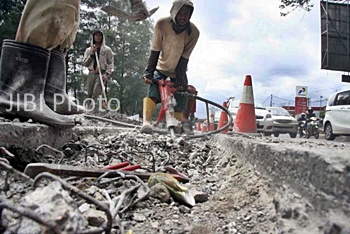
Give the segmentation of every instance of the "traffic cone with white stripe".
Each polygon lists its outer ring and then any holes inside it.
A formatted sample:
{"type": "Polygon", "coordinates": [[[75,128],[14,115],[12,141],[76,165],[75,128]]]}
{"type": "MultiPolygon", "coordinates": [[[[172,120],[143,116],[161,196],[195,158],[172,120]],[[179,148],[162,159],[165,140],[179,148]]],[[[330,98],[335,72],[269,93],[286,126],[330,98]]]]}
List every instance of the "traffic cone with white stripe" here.
{"type": "Polygon", "coordinates": [[[243,91],[239,106],[234,124],[233,131],[243,133],[257,133],[256,116],[255,114],[254,99],[252,84],[252,79],[250,75],[246,75],[244,85],[243,91]]]}

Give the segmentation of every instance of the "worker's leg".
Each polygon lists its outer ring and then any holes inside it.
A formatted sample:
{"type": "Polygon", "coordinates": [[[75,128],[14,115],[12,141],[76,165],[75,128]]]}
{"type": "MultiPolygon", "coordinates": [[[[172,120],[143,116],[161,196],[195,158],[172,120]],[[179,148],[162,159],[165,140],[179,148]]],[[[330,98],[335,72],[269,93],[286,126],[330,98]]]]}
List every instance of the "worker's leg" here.
{"type": "Polygon", "coordinates": [[[151,126],[152,118],[156,105],[156,103],[149,97],[145,97],[143,100],[143,125],[140,131],[142,133],[151,134],[152,132],[152,124],[151,126]]]}
{"type": "Polygon", "coordinates": [[[184,95],[178,94],[180,93],[176,93],[174,96],[176,100],[176,103],[174,117],[182,123],[182,129],[185,134],[188,134],[192,132],[194,132],[189,129],[188,130],[186,123],[185,125],[183,124],[187,122],[183,122],[183,112],[186,110],[188,101],[188,97],[184,95]]]}
{"type": "Polygon", "coordinates": [[[17,111],[6,111],[6,114],[33,119],[35,121],[50,125],[66,127],[74,126],[74,121],[71,119],[53,112],[45,103],[44,94],[48,70],[48,66],[51,54],[51,50],[55,48],[68,48],[74,41],[79,22],[79,8],[80,0],[54,0],[50,1],[42,0],[28,0],[22,14],[15,41],[4,41],[3,46],[3,51],[0,63],[5,63],[1,66],[0,85],[0,102],[1,106],[15,105],[9,102],[9,96],[18,95],[16,107],[17,111]],[[25,98],[25,94],[31,95],[35,104],[33,108],[29,108],[25,98]]]}
{"type": "Polygon", "coordinates": [[[0,64],[0,112],[17,117],[30,118],[35,122],[39,122],[45,124],[57,127],[72,127],[75,125],[74,120],[66,116],[60,115],[51,110],[45,103],[44,96],[44,91],[49,62],[50,54],[48,50],[26,43],[21,43],[11,40],[4,40],[2,50],[0,64]]]}
{"type": "Polygon", "coordinates": [[[50,59],[47,78],[45,88],[45,101],[48,106],[57,113],[62,115],[81,114],[85,112],[84,106],[80,106],[71,101],[70,97],[67,95],[66,88],[66,66],[65,57],[64,53],[60,52],[56,50],[52,50],[50,59]]]}
{"type": "MultiPolygon", "coordinates": [[[[153,115],[155,110],[156,104],[160,102],[160,95],[159,91],[158,84],[151,84],[149,88],[147,96],[143,100],[143,125],[140,131],[142,133],[151,134],[153,130],[152,131],[152,126],[151,124],[153,115]]],[[[154,75],[154,79],[162,79],[166,77],[165,75],[157,71],[155,71],[154,75]]]]}

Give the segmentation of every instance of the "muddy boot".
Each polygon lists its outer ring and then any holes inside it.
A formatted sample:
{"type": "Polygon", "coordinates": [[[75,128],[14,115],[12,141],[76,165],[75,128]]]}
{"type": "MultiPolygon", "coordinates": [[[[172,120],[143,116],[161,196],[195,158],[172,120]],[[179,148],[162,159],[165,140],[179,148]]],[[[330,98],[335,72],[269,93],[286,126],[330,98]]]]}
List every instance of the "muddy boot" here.
{"type": "Polygon", "coordinates": [[[73,127],[75,124],[74,120],[65,116],[60,115],[52,111],[45,103],[44,96],[44,92],[50,55],[48,50],[32,45],[25,43],[20,43],[13,40],[4,40],[2,50],[0,62],[0,112],[19,117],[32,119],[34,122],[38,122],[60,128],[73,127]]]}
{"type": "Polygon", "coordinates": [[[192,135],[194,134],[192,126],[192,123],[189,121],[185,121],[187,122],[183,122],[182,125],[183,132],[187,135],[192,135]]]}
{"type": "Polygon", "coordinates": [[[152,134],[152,132],[153,132],[151,123],[153,114],[155,109],[156,105],[152,99],[148,97],[145,97],[143,100],[143,126],[142,126],[140,131],[141,133],[152,134]]]}
{"type": "Polygon", "coordinates": [[[59,114],[65,115],[80,114],[85,113],[85,108],[72,102],[66,92],[66,66],[64,54],[58,51],[54,50],[51,53],[45,89],[45,101],[47,105],[54,111],[59,114]]]}

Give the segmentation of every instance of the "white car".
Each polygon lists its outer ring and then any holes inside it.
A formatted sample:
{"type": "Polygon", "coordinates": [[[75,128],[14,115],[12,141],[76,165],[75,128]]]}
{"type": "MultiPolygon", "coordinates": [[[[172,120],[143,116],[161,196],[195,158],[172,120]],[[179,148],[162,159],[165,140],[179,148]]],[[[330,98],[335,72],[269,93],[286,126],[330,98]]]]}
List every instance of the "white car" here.
{"type": "Polygon", "coordinates": [[[329,97],[326,109],[325,117],[323,122],[325,137],[328,140],[334,140],[336,136],[345,135],[350,136],[350,90],[346,90],[344,91],[340,91],[333,94],[329,97]]]}
{"type": "Polygon", "coordinates": [[[296,119],[290,115],[290,113],[285,109],[281,107],[266,107],[266,109],[270,111],[272,118],[273,122],[271,131],[269,131],[271,135],[272,134],[276,137],[277,137],[281,134],[289,134],[291,138],[295,138],[297,136],[298,128],[298,124],[296,119]]]}
{"type": "MultiPolygon", "coordinates": [[[[261,133],[270,132],[271,132],[272,126],[272,117],[269,111],[261,104],[255,101],[254,100],[255,111],[257,126],[257,132],[261,133]]],[[[240,101],[241,100],[232,100],[231,98],[228,102],[228,109],[232,115],[233,119],[233,125],[237,114],[240,101]]]]}

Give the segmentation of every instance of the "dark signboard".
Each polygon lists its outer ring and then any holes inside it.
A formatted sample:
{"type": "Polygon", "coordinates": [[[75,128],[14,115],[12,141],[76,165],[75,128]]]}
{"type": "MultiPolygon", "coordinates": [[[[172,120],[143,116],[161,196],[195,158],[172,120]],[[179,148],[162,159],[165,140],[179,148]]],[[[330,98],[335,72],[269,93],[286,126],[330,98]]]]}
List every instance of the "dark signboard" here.
{"type": "Polygon", "coordinates": [[[348,75],[342,75],[342,82],[349,82],[350,84],[350,76],[348,75]]]}
{"type": "Polygon", "coordinates": [[[349,30],[350,8],[346,1],[342,1],[337,3],[330,1],[320,1],[321,19],[321,48],[322,58],[321,67],[322,69],[338,71],[345,71],[350,72],[350,35],[349,30]]]}

